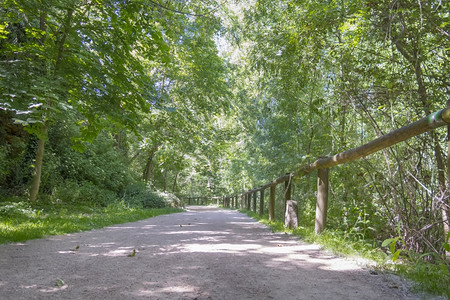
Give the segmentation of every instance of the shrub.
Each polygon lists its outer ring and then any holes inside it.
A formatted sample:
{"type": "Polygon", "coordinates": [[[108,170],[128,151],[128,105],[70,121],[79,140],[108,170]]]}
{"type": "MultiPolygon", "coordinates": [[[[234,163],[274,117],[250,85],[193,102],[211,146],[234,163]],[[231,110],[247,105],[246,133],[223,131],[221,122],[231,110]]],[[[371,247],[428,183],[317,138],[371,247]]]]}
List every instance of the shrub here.
{"type": "Polygon", "coordinates": [[[52,197],[54,201],[58,202],[62,202],[84,204],[89,204],[95,206],[106,206],[117,198],[116,194],[112,191],[97,186],[90,182],[84,181],[78,183],[75,181],[71,181],[69,180],[53,188],[52,197]]]}
{"type": "Polygon", "coordinates": [[[146,184],[142,182],[137,182],[127,187],[124,193],[123,198],[124,202],[131,206],[135,206],[143,208],[163,208],[169,206],[169,204],[162,195],[156,192],[150,190],[146,184]]]}
{"type": "Polygon", "coordinates": [[[157,192],[158,195],[166,201],[167,206],[174,207],[174,208],[183,206],[182,203],[182,202],[178,197],[171,193],[165,192],[157,192]]]}
{"type": "Polygon", "coordinates": [[[32,208],[29,202],[24,201],[16,202],[10,201],[6,201],[4,202],[0,202],[0,216],[7,218],[17,218],[29,216],[34,216],[38,214],[38,211],[32,208]]]}

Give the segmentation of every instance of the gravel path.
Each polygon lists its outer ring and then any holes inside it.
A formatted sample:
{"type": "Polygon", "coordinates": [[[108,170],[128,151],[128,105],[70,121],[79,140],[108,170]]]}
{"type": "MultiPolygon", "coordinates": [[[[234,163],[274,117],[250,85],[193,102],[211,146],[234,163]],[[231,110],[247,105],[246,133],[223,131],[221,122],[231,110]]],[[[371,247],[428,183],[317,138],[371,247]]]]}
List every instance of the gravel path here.
{"type": "Polygon", "coordinates": [[[0,299],[228,299],[278,299],[418,299],[409,293],[401,280],[391,275],[374,275],[358,266],[355,262],[334,256],[319,250],[318,246],[304,243],[289,235],[272,233],[268,228],[239,212],[208,207],[193,207],[186,212],[161,216],[137,222],[108,227],[103,229],[31,241],[21,244],[0,245],[0,299]]]}

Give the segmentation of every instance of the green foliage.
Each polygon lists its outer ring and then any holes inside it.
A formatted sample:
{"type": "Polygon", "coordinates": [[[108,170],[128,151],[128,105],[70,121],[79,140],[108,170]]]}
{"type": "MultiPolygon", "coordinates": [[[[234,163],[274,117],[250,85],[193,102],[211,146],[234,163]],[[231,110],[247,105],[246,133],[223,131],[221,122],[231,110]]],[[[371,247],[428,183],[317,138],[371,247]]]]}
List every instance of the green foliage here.
{"type": "Polygon", "coordinates": [[[31,217],[35,217],[40,214],[40,210],[33,210],[29,202],[23,201],[14,202],[12,201],[5,201],[0,208],[0,215],[6,218],[16,218],[31,217]]]}
{"type": "Polygon", "coordinates": [[[111,203],[115,201],[117,197],[114,191],[99,187],[91,182],[86,181],[78,182],[68,180],[64,182],[53,188],[52,192],[51,197],[56,202],[61,202],[75,204],[85,205],[100,206],[104,207],[111,203]]]}
{"type": "Polygon", "coordinates": [[[19,242],[43,237],[49,235],[55,235],[90,230],[96,228],[100,228],[111,225],[135,221],[152,217],[159,215],[179,212],[182,210],[171,208],[159,208],[145,209],[134,207],[130,207],[123,202],[114,202],[103,208],[90,206],[83,203],[49,203],[32,204],[22,199],[17,199],[13,201],[0,201],[0,244],[12,242],[19,242]]]}
{"type": "Polygon", "coordinates": [[[430,293],[444,296],[448,298],[450,297],[450,289],[448,285],[450,278],[450,267],[448,261],[439,260],[432,263],[428,261],[421,260],[414,263],[395,264],[395,269],[401,274],[417,283],[416,290],[423,290],[430,293]]]}
{"type": "Polygon", "coordinates": [[[0,146],[0,182],[4,182],[5,179],[4,179],[7,175],[10,168],[9,169],[9,165],[7,159],[8,152],[5,146],[0,146]]]}
{"type": "Polygon", "coordinates": [[[123,197],[123,202],[133,207],[150,208],[161,208],[166,207],[169,205],[164,198],[159,194],[151,190],[146,184],[142,182],[138,182],[128,187],[125,191],[123,197]]]}
{"type": "Polygon", "coordinates": [[[399,236],[384,240],[381,246],[384,247],[389,247],[389,251],[391,252],[391,260],[395,263],[394,268],[401,274],[417,282],[418,284],[418,289],[424,290],[431,293],[441,293],[450,298],[450,289],[447,284],[450,280],[450,266],[448,260],[445,259],[433,252],[425,253],[421,254],[406,248],[406,244],[400,235],[401,224],[398,224],[397,229],[399,236]]]}
{"type": "Polygon", "coordinates": [[[171,193],[163,192],[157,192],[158,195],[162,198],[163,198],[166,204],[166,206],[171,207],[180,207],[184,206],[182,201],[175,195],[171,193]]]}

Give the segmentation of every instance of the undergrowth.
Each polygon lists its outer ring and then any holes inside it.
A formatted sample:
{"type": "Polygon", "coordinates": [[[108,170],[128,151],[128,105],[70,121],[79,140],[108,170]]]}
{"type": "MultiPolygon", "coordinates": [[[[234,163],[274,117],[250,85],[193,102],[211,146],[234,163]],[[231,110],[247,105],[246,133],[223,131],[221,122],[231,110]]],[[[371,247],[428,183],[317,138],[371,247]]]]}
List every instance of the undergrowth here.
{"type": "Polygon", "coordinates": [[[423,255],[415,255],[411,253],[402,257],[394,262],[392,260],[394,253],[381,248],[381,242],[368,240],[356,239],[341,231],[326,230],[319,235],[315,236],[314,227],[308,226],[300,226],[294,230],[285,228],[283,222],[279,221],[269,221],[268,214],[261,216],[255,212],[244,210],[238,210],[266,225],[274,232],[285,232],[296,236],[307,242],[319,244],[324,248],[338,255],[353,256],[362,258],[370,261],[369,266],[380,271],[395,272],[413,281],[415,291],[423,291],[435,295],[445,296],[450,299],[450,267],[449,262],[439,258],[435,258],[434,262],[430,262],[423,259],[423,255]]]}
{"type": "Polygon", "coordinates": [[[32,204],[26,201],[6,201],[0,203],[0,244],[15,242],[20,242],[32,239],[40,238],[50,235],[57,235],[82,231],[105,227],[110,225],[136,221],[164,214],[180,212],[181,209],[167,207],[165,208],[150,208],[132,207],[121,201],[114,202],[105,207],[100,207],[68,203],[58,204],[52,203],[40,203],[32,204]]]}

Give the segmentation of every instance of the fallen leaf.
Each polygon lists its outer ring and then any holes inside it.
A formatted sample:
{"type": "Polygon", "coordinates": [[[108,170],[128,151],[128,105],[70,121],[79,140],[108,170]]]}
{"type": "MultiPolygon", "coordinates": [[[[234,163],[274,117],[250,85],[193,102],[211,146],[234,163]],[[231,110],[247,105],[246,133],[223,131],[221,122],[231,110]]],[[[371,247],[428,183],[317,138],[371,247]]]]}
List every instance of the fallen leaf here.
{"type": "Polygon", "coordinates": [[[58,278],[55,280],[55,284],[57,287],[61,287],[65,285],[65,283],[62,279],[58,278]]]}

